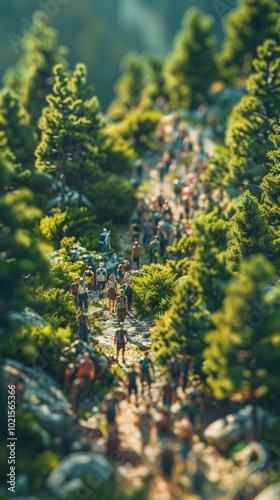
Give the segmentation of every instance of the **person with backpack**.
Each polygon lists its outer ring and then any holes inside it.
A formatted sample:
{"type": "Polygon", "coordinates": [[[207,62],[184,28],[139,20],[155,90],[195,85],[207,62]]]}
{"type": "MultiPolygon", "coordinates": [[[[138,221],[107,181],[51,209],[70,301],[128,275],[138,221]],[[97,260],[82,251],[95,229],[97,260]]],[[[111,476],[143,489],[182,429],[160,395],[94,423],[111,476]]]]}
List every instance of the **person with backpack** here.
{"type": "Polygon", "coordinates": [[[150,357],[149,356],[147,350],[144,355],[144,358],[141,359],[139,365],[139,369],[141,376],[141,390],[142,396],[144,393],[144,383],[146,380],[148,387],[149,397],[151,394],[151,388],[152,380],[150,372],[151,369],[154,377],[154,368],[153,363],[150,357]]]}
{"type": "Polygon", "coordinates": [[[114,346],[116,346],[116,355],[117,361],[118,363],[119,355],[120,351],[122,351],[122,360],[124,364],[125,362],[125,348],[127,341],[127,331],[122,327],[124,326],[123,322],[120,322],[119,327],[120,328],[116,330],[114,340],[114,346]]]}
{"type": "Polygon", "coordinates": [[[108,424],[107,429],[106,453],[106,457],[109,461],[109,462],[113,464],[119,462],[120,453],[121,440],[118,434],[117,428],[116,428],[115,424],[108,424]]]}
{"type": "Polygon", "coordinates": [[[90,357],[88,352],[84,352],[83,360],[79,366],[75,374],[75,378],[72,385],[71,397],[73,412],[77,415],[80,406],[83,400],[87,397],[90,387],[91,382],[94,380],[95,374],[95,366],[90,357]]]}
{"type": "Polygon", "coordinates": [[[81,309],[78,314],[77,317],[77,318],[79,322],[79,336],[81,340],[87,343],[88,343],[88,336],[91,331],[90,325],[88,323],[88,315],[81,309]]]}
{"type": "Polygon", "coordinates": [[[151,243],[153,228],[153,223],[150,221],[152,220],[145,220],[143,223],[143,238],[142,240],[144,247],[146,255],[148,252],[150,241],[151,243]]]}
{"type": "Polygon", "coordinates": [[[158,235],[156,235],[149,245],[149,262],[150,264],[154,263],[157,264],[159,256],[160,256],[160,244],[158,235]]]}
{"type": "Polygon", "coordinates": [[[79,364],[76,358],[75,359],[74,357],[73,362],[68,363],[65,369],[64,374],[64,384],[66,388],[66,389],[71,390],[72,384],[75,379],[79,364]]]}
{"type": "Polygon", "coordinates": [[[150,406],[148,403],[145,408],[145,411],[139,415],[139,419],[138,423],[142,441],[142,451],[144,450],[145,446],[149,444],[150,437],[152,428],[153,428],[154,424],[153,418],[151,413],[150,410],[150,406]]]}
{"type": "Polygon", "coordinates": [[[98,242],[100,246],[100,249],[101,253],[106,253],[107,249],[107,245],[106,241],[108,230],[107,232],[107,228],[103,228],[103,229],[99,236],[99,240],[98,242]]]}
{"type": "Polygon", "coordinates": [[[124,290],[125,296],[127,297],[128,303],[128,309],[129,313],[131,311],[131,307],[133,294],[133,288],[131,283],[130,278],[127,278],[126,282],[122,287],[124,290]]]}
{"type": "Polygon", "coordinates": [[[94,285],[94,273],[91,266],[89,266],[87,270],[84,271],[83,276],[86,283],[88,287],[88,296],[92,298],[92,292],[94,285]]]}
{"type": "Polygon", "coordinates": [[[132,222],[129,229],[130,234],[132,238],[132,243],[136,240],[138,241],[140,236],[141,230],[142,232],[142,227],[140,222],[138,221],[134,221],[136,222],[132,222]]]}
{"type": "Polygon", "coordinates": [[[81,309],[85,309],[85,312],[87,312],[88,308],[88,287],[86,283],[83,278],[80,278],[78,287],[79,301],[79,308],[81,309]]]}
{"type": "Polygon", "coordinates": [[[92,290],[94,282],[94,274],[90,265],[87,270],[85,270],[83,274],[85,282],[87,283],[89,291],[90,290],[92,290]]]}
{"type": "Polygon", "coordinates": [[[138,379],[140,375],[135,369],[135,364],[131,365],[131,368],[127,375],[127,381],[126,385],[128,388],[128,401],[130,404],[130,397],[133,391],[135,394],[135,404],[137,405],[138,390],[137,383],[137,379],[138,379]]]}
{"type": "Polygon", "coordinates": [[[123,265],[121,262],[118,266],[117,271],[117,280],[119,284],[123,284],[124,280],[124,272],[123,265]]]}
{"type": "Polygon", "coordinates": [[[140,260],[141,248],[138,241],[135,241],[132,247],[131,260],[135,269],[140,269],[140,260]]]}
{"type": "Polygon", "coordinates": [[[120,295],[118,295],[116,299],[117,315],[119,324],[122,323],[124,323],[126,316],[128,312],[128,301],[127,297],[124,293],[124,289],[122,288],[120,288],[120,295]]]}
{"type": "Polygon", "coordinates": [[[107,272],[103,262],[100,262],[95,274],[95,282],[98,288],[99,298],[100,300],[102,297],[102,295],[106,285],[107,279],[107,272]]]}
{"type": "Polygon", "coordinates": [[[132,267],[128,260],[124,260],[123,267],[123,282],[126,282],[127,278],[129,277],[132,270],[132,267]]]}
{"type": "Polygon", "coordinates": [[[80,283],[80,277],[76,277],[75,280],[76,281],[72,283],[69,290],[71,294],[72,294],[74,298],[74,302],[77,309],[79,306],[79,298],[78,287],[80,283]]]}
{"type": "Polygon", "coordinates": [[[174,390],[176,396],[176,392],[179,385],[179,380],[181,375],[182,369],[182,365],[180,360],[174,356],[173,355],[169,364],[169,372],[171,380],[172,389],[174,390]]]}

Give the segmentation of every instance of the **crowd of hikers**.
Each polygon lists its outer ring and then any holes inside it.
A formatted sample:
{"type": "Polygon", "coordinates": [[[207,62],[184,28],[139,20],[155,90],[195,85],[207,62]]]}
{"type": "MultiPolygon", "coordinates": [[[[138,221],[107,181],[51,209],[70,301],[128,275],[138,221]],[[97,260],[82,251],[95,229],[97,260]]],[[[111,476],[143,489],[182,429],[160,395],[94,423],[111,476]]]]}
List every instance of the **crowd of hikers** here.
{"type": "MultiPolygon", "coordinates": [[[[179,115],[175,115],[167,132],[163,124],[159,125],[156,132],[160,159],[154,167],[159,174],[160,190],[147,201],[139,195],[137,205],[129,221],[129,233],[131,240],[131,255],[116,267],[115,273],[108,274],[104,263],[100,262],[94,270],[90,265],[81,276],[77,276],[70,288],[77,311],[80,339],[88,344],[91,332],[88,310],[94,299],[101,301],[108,299],[108,313],[116,317],[118,324],[112,342],[115,354],[114,362],[119,363],[121,357],[125,380],[126,399],[128,404],[138,409],[140,404],[136,426],[141,437],[142,451],[154,440],[161,446],[162,450],[160,463],[163,475],[170,479],[172,475],[176,456],[180,458],[180,462],[185,469],[193,441],[193,437],[201,428],[205,412],[205,403],[202,393],[192,378],[193,362],[192,357],[186,352],[172,357],[169,361],[166,372],[161,374],[162,383],[160,389],[152,390],[155,379],[155,366],[148,350],[136,363],[127,364],[126,353],[129,337],[126,325],[130,314],[136,315],[133,309],[133,286],[130,279],[131,272],[138,271],[143,263],[153,263],[164,262],[168,256],[168,246],[174,241],[190,231],[190,219],[200,204],[213,202],[213,194],[210,186],[202,180],[207,158],[204,148],[203,130],[201,126],[197,131],[198,146],[194,148],[189,131],[181,121],[179,115]],[[163,185],[168,178],[171,195],[168,200],[163,185]],[[175,404],[176,412],[170,411],[175,404]]],[[[74,413],[77,415],[81,406],[94,386],[95,368],[87,352],[82,360],[67,364],[65,372],[65,384],[70,393],[74,413]]],[[[107,432],[106,453],[108,458],[121,451],[121,440],[116,421],[120,405],[120,401],[113,391],[102,400],[100,410],[107,418],[107,432]]],[[[99,237],[100,250],[103,256],[111,249],[111,232],[104,227],[99,237]]],[[[135,164],[137,182],[140,186],[149,168],[140,157],[135,164]]],[[[203,473],[197,461],[197,478],[203,473]]]]}

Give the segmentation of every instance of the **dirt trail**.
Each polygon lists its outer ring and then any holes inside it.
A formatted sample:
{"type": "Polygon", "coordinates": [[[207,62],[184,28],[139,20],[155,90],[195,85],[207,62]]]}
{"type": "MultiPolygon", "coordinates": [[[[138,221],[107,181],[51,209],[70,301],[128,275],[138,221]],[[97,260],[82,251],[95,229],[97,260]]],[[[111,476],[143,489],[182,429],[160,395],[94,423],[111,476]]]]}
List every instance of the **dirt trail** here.
{"type": "MultiPolygon", "coordinates": [[[[117,418],[118,431],[122,442],[122,449],[131,450],[142,457],[142,463],[135,467],[122,463],[118,467],[119,482],[128,490],[143,486],[149,481],[150,487],[150,493],[149,500],[170,500],[174,498],[183,498],[185,494],[189,500],[201,498],[191,492],[192,479],[195,473],[196,463],[195,452],[193,458],[189,463],[188,474],[183,470],[182,461],[178,458],[180,445],[177,439],[173,439],[173,444],[176,462],[173,480],[169,481],[162,477],[159,467],[159,457],[164,445],[156,438],[156,423],[160,416],[160,393],[165,377],[164,369],[155,366],[155,375],[151,393],[151,399],[147,398],[147,393],[139,396],[137,407],[134,402],[133,395],[130,403],[125,399],[120,403],[117,418]],[[142,444],[138,424],[139,415],[147,403],[152,403],[152,413],[154,421],[154,427],[151,434],[150,443],[142,451],[142,444]]],[[[151,343],[149,339],[151,323],[148,318],[139,318],[134,314],[129,314],[125,321],[125,328],[128,333],[128,342],[126,350],[126,363],[121,365],[125,374],[130,365],[134,364],[138,367],[139,361],[143,354],[143,350],[150,347],[151,343]]],[[[161,192],[171,205],[175,220],[177,220],[182,211],[182,207],[174,203],[172,181],[166,180],[160,184],[158,172],[154,167],[160,158],[158,153],[143,159],[149,164],[150,169],[146,176],[145,182],[149,184],[151,191],[144,197],[150,199],[161,192]]],[[[108,310],[104,310],[101,320],[102,326],[102,333],[96,337],[107,353],[113,353],[113,342],[114,334],[118,325],[116,316],[111,315],[108,310]]],[[[128,231],[119,234],[122,249],[125,253],[131,246],[131,238],[128,231]]],[[[194,144],[194,153],[198,150],[196,130],[191,130],[190,136],[194,144]]],[[[217,500],[219,496],[215,485],[213,495],[209,492],[208,498],[217,500]]],[[[210,153],[213,149],[213,143],[206,138],[206,148],[210,153]]],[[[125,385],[121,384],[117,389],[118,393],[126,392],[125,385]]],[[[141,264],[148,264],[148,258],[142,253],[141,264]]],[[[168,119],[166,119],[166,132],[170,133],[171,129],[168,119]]],[[[100,439],[96,446],[104,447],[104,440],[100,439]]],[[[178,173],[184,169],[183,165],[177,164],[178,173]]],[[[177,421],[174,425],[178,427],[181,423],[177,421]]]]}

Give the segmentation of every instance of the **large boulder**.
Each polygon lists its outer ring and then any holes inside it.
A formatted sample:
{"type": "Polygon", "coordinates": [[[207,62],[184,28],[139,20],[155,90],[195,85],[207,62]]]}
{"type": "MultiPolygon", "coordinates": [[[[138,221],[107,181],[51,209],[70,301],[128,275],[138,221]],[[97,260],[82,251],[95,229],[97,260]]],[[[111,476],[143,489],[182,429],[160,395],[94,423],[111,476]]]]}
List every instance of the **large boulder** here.
{"type": "Polygon", "coordinates": [[[253,499],[255,500],[280,500],[280,482],[273,484],[266,488],[253,499]]]}
{"type": "Polygon", "coordinates": [[[73,423],[73,413],[70,405],[61,390],[58,384],[55,380],[42,370],[38,368],[30,368],[15,360],[7,359],[3,366],[3,370],[4,382],[6,386],[12,384],[19,385],[21,389],[21,395],[20,399],[22,408],[33,413],[41,423],[44,428],[55,435],[67,437],[69,432],[69,428],[73,423]]]}
{"type": "MultiPolygon", "coordinates": [[[[241,440],[249,441],[253,439],[252,405],[248,405],[234,414],[230,414],[213,422],[205,429],[204,434],[208,442],[216,446],[221,451],[226,451],[234,444],[241,440]]],[[[271,423],[271,419],[267,411],[260,407],[256,407],[256,416],[258,427],[260,430],[271,423]]]]}
{"type": "Polygon", "coordinates": [[[3,366],[3,374],[5,387],[12,384],[16,386],[17,399],[20,404],[22,409],[29,411],[38,419],[43,429],[47,430],[51,435],[59,437],[66,440],[73,441],[73,439],[79,439],[83,436],[89,436],[93,437],[98,434],[98,430],[97,426],[85,421],[81,421],[77,422],[72,410],[73,409],[61,390],[57,382],[50,376],[42,370],[38,368],[30,368],[15,360],[7,359],[3,366]]]}
{"type": "Polygon", "coordinates": [[[75,340],[71,345],[66,347],[62,349],[61,354],[60,360],[62,364],[63,370],[64,370],[67,364],[75,359],[81,360],[85,352],[88,352],[91,359],[94,363],[96,370],[96,378],[101,378],[109,367],[109,360],[103,355],[98,352],[94,346],[89,345],[85,342],[81,340],[75,340]]]}
{"type": "Polygon", "coordinates": [[[113,468],[105,457],[101,455],[93,453],[86,453],[76,452],[63,459],[57,468],[52,471],[46,482],[46,488],[55,494],[60,496],[60,498],[65,498],[70,490],[78,488],[82,486],[90,491],[95,491],[98,486],[104,482],[108,481],[111,477],[113,473],[113,468]],[[90,474],[91,477],[86,480],[85,484],[78,481],[84,473],[90,474]]]}

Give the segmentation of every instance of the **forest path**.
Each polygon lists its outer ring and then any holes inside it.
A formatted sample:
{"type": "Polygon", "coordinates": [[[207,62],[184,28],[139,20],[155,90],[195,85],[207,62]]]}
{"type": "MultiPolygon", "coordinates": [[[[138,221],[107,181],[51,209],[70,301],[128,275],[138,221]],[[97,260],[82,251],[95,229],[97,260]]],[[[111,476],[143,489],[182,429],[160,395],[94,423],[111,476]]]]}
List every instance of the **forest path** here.
{"type": "MultiPolygon", "coordinates": [[[[147,393],[147,389],[143,396],[139,393],[137,406],[133,395],[128,403],[125,383],[121,383],[115,390],[110,390],[110,394],[118,394],[121,398],[116,419],[122,450],[130,450],[143,459],[140,464],[135,466],[123,463],[121,458],[117,468],[120,485],[127,491],[131,491],[138,487],[142,487],[149,482],[150,486],[149,500],[168,500],[186,498],[190,500],[198,500],[202,498],[193,492],[194,481],[198,473],[197,459],[205,445],[200,444],[198,435],[195,436],[193,450],[188,462],[188,468],[185,472],[183,461],[179,453],[180,447],[180,428],[186,425],[185,418],[177,417],[178,403],[171,408],[174,420],[174,436],[169,442],[175,458],[173,479],[169,480],[163,477],[160,467],[160,456],[166,445],[165,440],[158,440],[156,431],[157,423],[162,417],[161,390],[166,378],[166,371],[161,367],[156,366],[154,380],[151,391],[151,398],[147,393]],[[143,450],[138,421],[139,416],[150,402],[153,421],[153,427],[149,444],[143,450]]],[[[128,343],[126,349],[126,363],[119,362],[125,375],[130,367],[134,363],[137,369],[144,350],[151,346],[150,338],[151,319],[139,317],[133,312],[126,317],[125,325],[128,335],[128,343]]],[[[148,200],[162,193],[172,208],[175,220],[178,220],[179,215],[182,211],[182,206],[174,204],[173,183],[173,178],[167,179],[161,184],[158,173],[155,167],[160,158],[159,152],[144,158],[144,162],[149,165],[149,169],[144,180],[149,186],[149,192],[143,194],[148,200]]],[[[113,315],[105,308],[101,319],[102,327],[102,334],[96,337],[108,353],[113,353],[113,340],[115,332],[118,327],[117,316],[113,315]]],[[[220,488],[216,473],[215,480],[206,482],[203,487],[209,500],[223,498],[225,491],[220,488]]],[[[128,230],[119,234],[122,249],[129,259],[128,249],[132,247],[131,237],[128,230]]],[[[210,453],[215,459],[218,468],[224,471],[229,468],[224,459],[212,448],[210,453]]],[[[198,138],[196,128],[191,128],[190,137],[194,145],[194,152],[198,152],[198,138]]],[[[213,152],[214,143],[206,137],[205,148],[209,153],[213,152]]],[[[181,176],[185,171],[185,166],[178,162],[175,174],[181,176]]],[[[165,129],[167,134],[171,134],[171,121],[170,116],[166,121],[165,129]]],[[[148,258],[142,253],[141,264],[148,264],[148,258]]],[[[178,392],[180,398],[185,399],[182,391],[179,387],[178,392]]],[[[140,189],[139,198],[144,197],[140,189]]]]}

